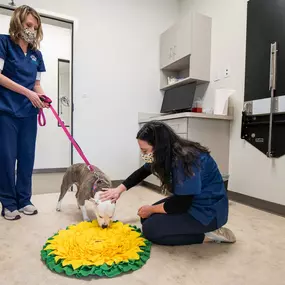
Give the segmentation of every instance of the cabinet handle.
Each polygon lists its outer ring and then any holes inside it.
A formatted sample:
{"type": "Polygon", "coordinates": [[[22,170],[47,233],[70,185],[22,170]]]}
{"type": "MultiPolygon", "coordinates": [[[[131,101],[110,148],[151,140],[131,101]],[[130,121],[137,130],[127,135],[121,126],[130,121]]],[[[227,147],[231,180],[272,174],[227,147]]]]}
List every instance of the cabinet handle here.
{"type": "Polygon", "coordinates": [[[173,55],[172,48],[170,48],[169,57],[169,59],[172,59],[172,53],[173,55]]]}

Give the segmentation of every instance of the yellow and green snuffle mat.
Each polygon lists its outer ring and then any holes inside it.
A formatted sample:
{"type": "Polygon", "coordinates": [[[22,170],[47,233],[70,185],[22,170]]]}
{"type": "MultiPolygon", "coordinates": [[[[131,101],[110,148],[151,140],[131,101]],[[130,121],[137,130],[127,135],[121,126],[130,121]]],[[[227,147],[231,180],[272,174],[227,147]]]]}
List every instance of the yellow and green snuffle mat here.
{"type": "Polygon", "coordinates": [[[96,220],[92,222],[82,222],[76,225],[72,225],[63,230],[61,230],[52,237],[48,239],[41,252],[41,257],[49,269],[58,273],[64,273],[69,276],[74,276],[79,278],[90,276],[101,276],[114,277],[123,273],[136,270],[142,267],[150,257],[151,243],[143,237],[140,229],[134,226],[117,222],[113,222],[111,226],[107,229],[101,229],[96,220]]]}

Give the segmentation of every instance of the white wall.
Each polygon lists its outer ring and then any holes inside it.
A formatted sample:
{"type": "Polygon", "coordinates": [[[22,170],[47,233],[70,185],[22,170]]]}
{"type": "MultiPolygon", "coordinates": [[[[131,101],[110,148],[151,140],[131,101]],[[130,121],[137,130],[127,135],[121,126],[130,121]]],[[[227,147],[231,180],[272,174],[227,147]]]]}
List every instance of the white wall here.
{"type": "Polygon", "coordinates": [[[247,0],[180,0],[180,13],[183,15],[188,8],[212,17],[213,22],[212,37],[212,57],[211,74],[212,78],[211,83],[205,95],[205,107],[212,107],[214,96],[214,90],[217,88],[231,88],[237,91],[231,102],[235,110],[235,116],[231,130],[230,153],[230,175],[229,188],[233,191],[284,205],[285,203],[284,171],[285,167],[285,157],[273,160],[268,158],[263,154],[240,138],[241,126],[241,115],[244,97],[245,57],[246,29],[247,0]],[[231,77],[217,82],[213,82],[215,75],[222,70],[229,65],[231,72],[231,77]]]}
{"type": "MultiPolygon", "coordinates": [[[[138,112],[157,112],[160,108],[162,98],[159,88],[159,34],[173,24],[178,14],[178,5],[176,0],[98,0],[72,1],[64,0],[60,1],[50,0],[16,0],[17,5],[27,4],[37,8],[78,18],[78,24],[75,36],[74,80],[74,101],[75,105],[74,128],[75,138],[91,161],[110,175],[112,179],[123,179],[139,165],[138,149],[135,138],[138,128],[138,112]]],[[[0,0],[0,4],[7,4],[7,0],[0,0]]],[[[81,161],[77,156],[75,161],[81,161]]]]}

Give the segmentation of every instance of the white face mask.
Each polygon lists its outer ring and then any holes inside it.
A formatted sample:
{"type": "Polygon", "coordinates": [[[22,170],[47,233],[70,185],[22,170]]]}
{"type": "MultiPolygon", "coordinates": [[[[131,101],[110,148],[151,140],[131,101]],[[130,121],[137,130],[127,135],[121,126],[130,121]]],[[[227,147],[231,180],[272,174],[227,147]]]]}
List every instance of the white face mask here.
{"type": "Polygon", "coordinates": [[[147,163],[153,163],[154,162],[154,158],[153,153],[149,153],[147,154],[142,154],[141,156],[143,160],[147,163]]]}
{"type": "Polygon", "coordinates": [[[27,28],[26,28],[22,30],[21,35],[22,39],[28,43],[30,44],[34,44],[35,40],[36,40],[37,32],[38,31],[32,31],[27,28]]]}

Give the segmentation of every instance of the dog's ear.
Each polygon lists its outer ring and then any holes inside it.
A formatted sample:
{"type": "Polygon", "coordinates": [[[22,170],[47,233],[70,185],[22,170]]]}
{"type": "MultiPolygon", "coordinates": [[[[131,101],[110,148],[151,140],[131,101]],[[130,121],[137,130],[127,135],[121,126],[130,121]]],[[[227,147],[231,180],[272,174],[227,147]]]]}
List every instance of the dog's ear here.
{"type": "Polygon", "coordinates": [[[95,182],[96,185],[99,186],[101,185],[103,181],[102,180],[100,177],[98,177],[95,182]]]}

